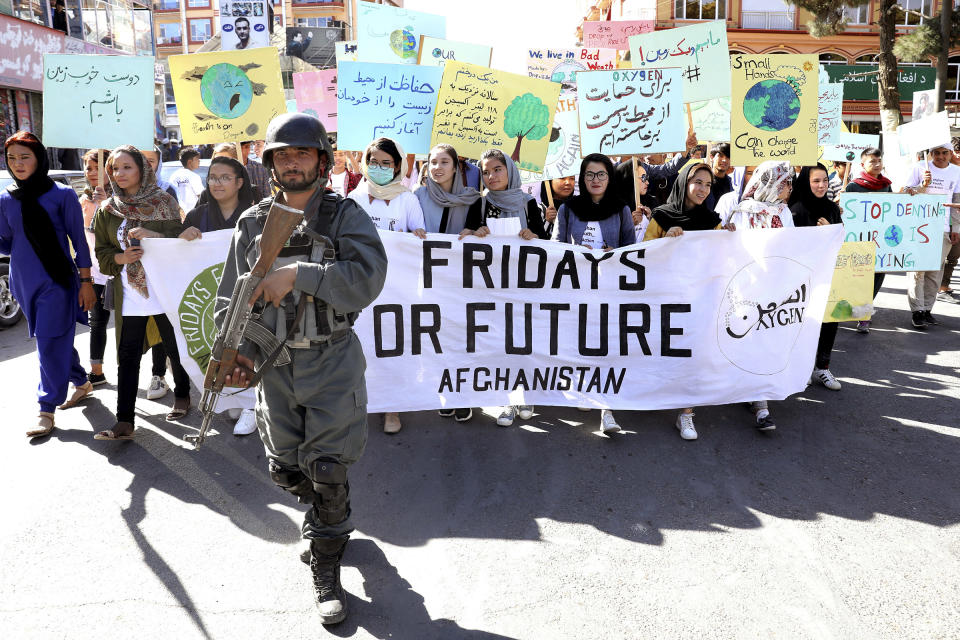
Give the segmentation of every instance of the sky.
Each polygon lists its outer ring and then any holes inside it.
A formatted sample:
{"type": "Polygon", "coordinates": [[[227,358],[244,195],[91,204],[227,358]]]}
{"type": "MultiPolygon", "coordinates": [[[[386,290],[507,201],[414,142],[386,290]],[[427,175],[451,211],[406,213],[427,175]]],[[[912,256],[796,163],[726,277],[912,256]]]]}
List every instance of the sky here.
{"type": "Polygon", "coordinates": [[[404,0],[403,7],[408,9],[447,16],[447,39],[493,46],[493,68],[526,75],[527,48],[571,48],[575,46],[575,31],[583,17],[575,0],[487,0],[477,3],[460,0],[404,0]]]}

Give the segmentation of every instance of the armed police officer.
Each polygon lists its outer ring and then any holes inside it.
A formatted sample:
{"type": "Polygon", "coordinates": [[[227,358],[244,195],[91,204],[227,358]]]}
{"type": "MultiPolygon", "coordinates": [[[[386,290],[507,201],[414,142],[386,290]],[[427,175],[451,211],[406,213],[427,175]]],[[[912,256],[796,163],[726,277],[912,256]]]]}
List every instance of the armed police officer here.
{"type": "Polygon", "coordinates": [[[266,218],[274,202],[303,211],[304,222],[296,228],[251,299],[262,301],[253,309],[261,314],[258,322],[276,333],[285,354],[271,367],[271,355],[245,341],[232,376],[233,386],[248,386],[253,365],[266,365],[257,385],[256,414],[259,432],[266,450],[271,480],[306,504],[313,504],[303,520],[302,536],[309,541],[309,560],[322,624],[335,624],[346,618],[346,602],[340,582],[340,562],[351,530],[347,468],[361,456],[367,437],[365,361],[361,345],[351,327],[359,311],[373,302],[383,287],[388,260],[373,222],[357,204],[325,190],[334,155],[321,122],[312,116],[296,113],[274,117],[267,129],[263,161],[280,193],[241,214],[218,289],[217,322],[221,324],[238,276],[249,272],[257,260],[266,218]]]}

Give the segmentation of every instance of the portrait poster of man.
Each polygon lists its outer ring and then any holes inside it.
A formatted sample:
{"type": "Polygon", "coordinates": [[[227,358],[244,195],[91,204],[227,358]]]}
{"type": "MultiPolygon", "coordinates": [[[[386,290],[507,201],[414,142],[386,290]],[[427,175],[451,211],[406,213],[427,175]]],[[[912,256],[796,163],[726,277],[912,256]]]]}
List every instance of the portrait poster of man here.
{"type": "Polygon", "coordinates": [[[341,28],[321,27],[286,27],[286,56],[296,57],[316,66],[323,67],[335,66],[336,62],[334,42],[342,40],[343,32],[341,28]]]}
{"type": "Polygon", "coordinates": [[[266,0],[222,0],[220,4],[222,30],[221,32],[222,50],[242,50],[269,46],[268,11],[266,0]]]}

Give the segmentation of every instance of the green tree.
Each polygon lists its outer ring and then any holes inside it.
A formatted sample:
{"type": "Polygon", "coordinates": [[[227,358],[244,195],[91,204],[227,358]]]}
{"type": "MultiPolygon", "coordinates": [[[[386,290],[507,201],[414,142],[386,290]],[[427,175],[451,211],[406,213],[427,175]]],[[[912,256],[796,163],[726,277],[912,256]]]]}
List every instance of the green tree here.
{"type": "Polygon", "coordinates": [[[516,146],[510,157],[515,162],[519,162],[521,144],[524,139],[538,140],[546,136],[550,131],[550,109],[536,96],[531,93],[526,93],[515,98],[504,112],[504,131],[509,138],[517,137],[516,146]]]}
{"type": "Polygon", "coordinates": [[[899,59],[914,62],[925,62],[931,58],[935,58],[937,62],[937,92],[936,111],[944,110],[944,104],[950,48],[960,44],[960,13],[954,12],[951,0],[942,2],[941,12],[933,17],[924,17],[921,24],[909,33],[899,36],[894,45],[894,53],[899,59]],[[942,16],[946,16],[946,21],[941,20],[942,16]]]}
{"type": "Polygon", "coordinates": [[[847,20],[844,11],[846,7],[854,8],[868,4],[870,0],[848,0],[844,2],[838,2],[834,0],[786,0],[787,4],[792,4],[813,14],[813,19],[807,22],[807,29],[813,37],[818,38],[836,35],[845,31],[847,20]]]}

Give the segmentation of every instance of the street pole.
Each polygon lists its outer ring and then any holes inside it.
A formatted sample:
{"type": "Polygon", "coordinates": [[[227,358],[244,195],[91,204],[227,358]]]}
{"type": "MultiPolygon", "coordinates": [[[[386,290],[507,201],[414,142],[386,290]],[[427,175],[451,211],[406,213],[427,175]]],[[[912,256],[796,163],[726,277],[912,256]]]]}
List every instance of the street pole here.
{"type": "Polygon", "coordinates": [[[189,35],[186,29],[187,25],[186,18],[186,2],[189,0],[178,0],[179,8],[181,28],[182,49],[182,53],[185,54],[189,53],[188,40],[189,42],[189,35]]]}
{"type": "Polygon", "coordinates": [[[945,109],[945,95],[948,72],[948,62],[951,42],[950,41],[953,6],[953,0],[942,0],[941,4],[940,23],[941,49],[937,58],[935,93],[935,111],[939,112],[945,109]]]}

